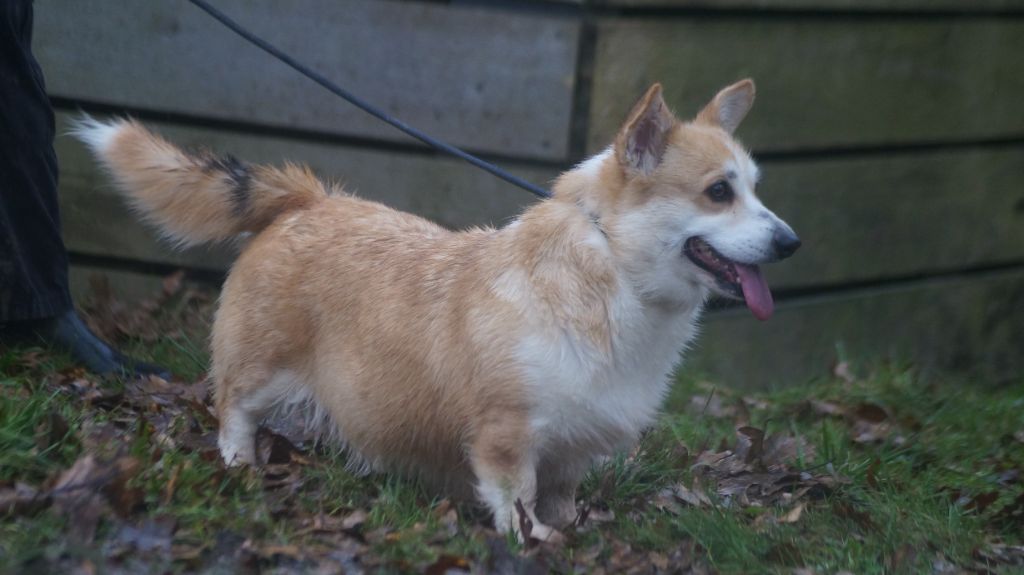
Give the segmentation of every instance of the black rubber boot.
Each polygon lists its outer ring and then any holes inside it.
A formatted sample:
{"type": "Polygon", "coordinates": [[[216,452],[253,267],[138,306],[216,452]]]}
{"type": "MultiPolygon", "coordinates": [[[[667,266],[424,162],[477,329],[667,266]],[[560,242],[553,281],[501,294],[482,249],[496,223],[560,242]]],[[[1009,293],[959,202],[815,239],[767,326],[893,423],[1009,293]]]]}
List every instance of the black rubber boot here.
{"type": "Polygon", "coordinates": [[[70,354],[73,358],[91,371],[98,374],[116,374],[128,376],[156,375],[165,379],[170,379],[171,375],[169,371],[162,367],[135,360],[118,352],[96,336],[84,323],[73,309],[57,317],[25,322],[15,322],[5,326],[6,336],[11,336],[22,341],[29,340],[34,338],[70,354]]]}

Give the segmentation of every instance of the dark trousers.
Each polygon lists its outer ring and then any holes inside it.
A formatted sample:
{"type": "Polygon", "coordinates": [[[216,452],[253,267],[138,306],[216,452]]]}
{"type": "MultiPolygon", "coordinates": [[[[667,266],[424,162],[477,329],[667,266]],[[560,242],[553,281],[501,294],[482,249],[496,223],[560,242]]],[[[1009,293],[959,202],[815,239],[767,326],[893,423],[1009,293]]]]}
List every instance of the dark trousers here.
{"type": "Polygon", "coordinates": [[[68,287],[68,257],[62,240],[57,197],[58,166],[53,146],[54,132],[54,115],[45,90],[42,72],[31,51],[33,16],[31,0],[0,0],[0,321],[38,319],[59,315],[72,307],[68,287]]]}

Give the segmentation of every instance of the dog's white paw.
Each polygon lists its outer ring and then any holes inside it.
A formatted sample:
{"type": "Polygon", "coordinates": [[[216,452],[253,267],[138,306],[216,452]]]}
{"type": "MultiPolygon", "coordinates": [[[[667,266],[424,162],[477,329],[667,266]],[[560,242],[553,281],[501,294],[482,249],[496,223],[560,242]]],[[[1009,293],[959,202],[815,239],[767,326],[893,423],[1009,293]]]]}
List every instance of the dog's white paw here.
{"type": "MultiPolygon", "coordinates": [[[[530,532],[530,537],[539,541],[555,545],[561,545],[565,543],[566,539],[564,535],[559,530],[543,524],[534,524],[530,532]]],[[[522,543],[522,534],[517,532],[522,543]]]]}

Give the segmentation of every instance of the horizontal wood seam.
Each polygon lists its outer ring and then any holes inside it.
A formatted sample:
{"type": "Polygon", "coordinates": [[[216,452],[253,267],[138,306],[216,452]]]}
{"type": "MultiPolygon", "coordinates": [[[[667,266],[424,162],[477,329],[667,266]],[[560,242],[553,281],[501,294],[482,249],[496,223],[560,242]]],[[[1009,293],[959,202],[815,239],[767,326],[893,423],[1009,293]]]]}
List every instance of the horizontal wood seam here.
{"type": "MultiPolygon", "coordinates": [[[[81,112],[103,115],[128,115],[144,121],[165,122],[191,127],[229,131],[241,134],[292,139],[305,142],[364,148],[371,151],[394,152],[440,158],[449,158],[423,145],[297,128],[291,128],[150,109],[129,107],[56,96],[51,96],[50,100],[56,110],[74,113],[81,112]]],[[[752,151],[760,163],[792,162],[900,155],[925,154],[944,151],[983,149],[998,149],[1024,146],[1024,134],[988,138],[936,141],[849,145],[781,151],[761,148],[752,151]]],[[[496,154],[469,149],[473,153],[489,161],[500,162],[506,167],[529,167],[553,169],[563,171],[572,167],[580,158],[569,160],[548,160],[529,157],[496,154]]]]}
{"type": "MultiPolygon", "coordinates": [[[[979,280],[995,276],[1024,273],[1024,259],[1001,261],[962,268],[925,271],[919,273],[838,284],[788,288],[773,291],[774,299],[779,303],[796,304],[813,300],[876,295],[895,290],[902,290],[952,281],[979,280]]],[[[165,276],[179,270],[185,270],[187,277],[192,280],[216,286],[221,285],[228,272],[215,269],[181,266],[163,263],[138,261],[108,256],[102,256],[72,251],[68,254],[71,264],[158,276],[165,276]]],[[[732,310],[743,305],[732,302],[717,301],[711,307],[712,312],[732,310]]],[[[795,260],[791,265],[799,265],[795,260]]]]}

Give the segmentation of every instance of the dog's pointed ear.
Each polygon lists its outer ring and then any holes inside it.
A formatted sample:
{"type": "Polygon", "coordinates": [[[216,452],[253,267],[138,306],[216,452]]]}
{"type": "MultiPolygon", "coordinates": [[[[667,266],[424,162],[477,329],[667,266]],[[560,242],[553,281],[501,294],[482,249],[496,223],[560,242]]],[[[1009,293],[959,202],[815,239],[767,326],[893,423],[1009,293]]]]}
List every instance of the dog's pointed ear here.
{"type": "Polygon", "coordinates": [[[668,142],[670,132],[678,121],[668,108],[663,99],[661,85],[656,83],[648,89],[644,96],[637,102],[615,139],[615,154],[620,164],[629,172],[645,175],[650,175],[660,163],[668,142]]]}
{"type": "Polygon", "coordinates": [[[719,126],[730,134],[734,132],[751,108],[755,98],[755,83],[750,79],[744,79],[721,90],[713,99],[697,116],[696,122],[719,126]]]}

